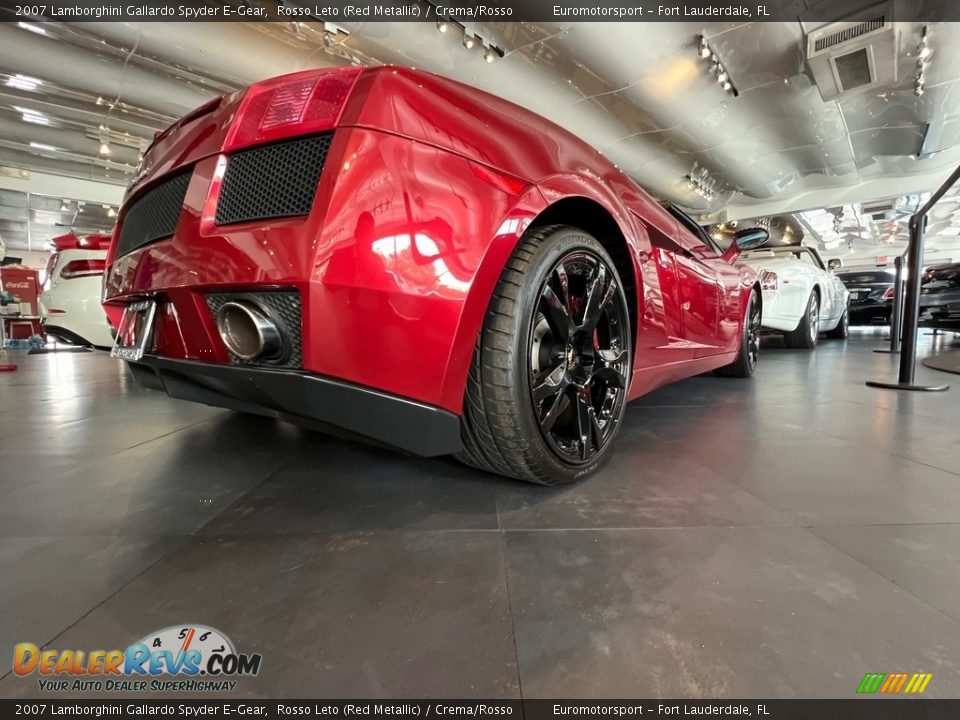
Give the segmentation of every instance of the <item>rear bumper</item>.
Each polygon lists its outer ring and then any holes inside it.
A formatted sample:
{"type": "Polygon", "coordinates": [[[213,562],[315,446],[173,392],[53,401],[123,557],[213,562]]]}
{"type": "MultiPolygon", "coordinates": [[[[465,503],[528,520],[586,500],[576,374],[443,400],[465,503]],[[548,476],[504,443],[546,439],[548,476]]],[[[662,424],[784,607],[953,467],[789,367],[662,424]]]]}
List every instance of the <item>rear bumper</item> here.
{"type": "Polygon", "coordinates": [[[851,304],[848,306],[850,323],[857,325],[884,324],[889,324],[892,311],[892,302],[885,303],[875,303],[851,304]]]}
{"type": "Polygon", "coordinates": [[[955,300],[951,297],[950,301],[934,304],[921,304],[919,315],[919,326],[960,331],[960,300],[955,300]]]}
{"type": "Polygon", "coordinates": [[[128,363],[139,384],[145,387],[163,390],[172,397],[224,408],[274,417],[301,425],[337,430],[351,437],[356,436],[423,456],[435,456],[455,453],[461,449],[459,417],[449,411],[348,383],[298,371],[219,365],[145,355],[140,361],[128,363]]]}

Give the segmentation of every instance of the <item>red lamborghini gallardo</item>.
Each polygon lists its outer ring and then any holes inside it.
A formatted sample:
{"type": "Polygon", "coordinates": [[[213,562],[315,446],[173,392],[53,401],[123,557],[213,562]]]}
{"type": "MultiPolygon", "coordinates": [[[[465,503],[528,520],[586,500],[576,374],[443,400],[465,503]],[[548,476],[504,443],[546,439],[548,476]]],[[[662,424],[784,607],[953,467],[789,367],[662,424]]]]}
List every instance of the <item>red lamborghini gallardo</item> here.
{"type": "Polygon", "coordinates": [[[740,248],[764,241],[764,231],[745,231],[724,251],[678,208],[659,204],[591,147],[554,124],[503,99],[441,77],[400,67],[311,70],[266,81],[202,105],[156,137],[127,195],[106,263],[104,302],[124,309],[113,354],[126,360],[140,383],[180,398],[347,432],[423,455],[455,454],[470,466],[542,484],[562,484],[593,473],[608,459],[628,400],[674,380],[711,370],[749,377],[757,360],[761,294],[754,271],[735,262],[740,248]]]}

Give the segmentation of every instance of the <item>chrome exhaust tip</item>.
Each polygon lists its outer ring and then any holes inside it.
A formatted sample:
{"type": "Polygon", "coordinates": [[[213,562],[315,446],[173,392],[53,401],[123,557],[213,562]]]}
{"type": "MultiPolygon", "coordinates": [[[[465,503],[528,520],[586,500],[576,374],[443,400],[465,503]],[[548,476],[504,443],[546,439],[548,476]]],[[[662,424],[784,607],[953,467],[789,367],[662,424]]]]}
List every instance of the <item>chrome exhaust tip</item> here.
{"type": "Polygon", "coordinates": [[[255,304],[240,300],[226,302],[217,313],[216,322],[219,334],[229,351],[238,358],[249,361],[257,359],[274,360],[282,356],[284,349],[282,334],[276,323],[255,304]]]}

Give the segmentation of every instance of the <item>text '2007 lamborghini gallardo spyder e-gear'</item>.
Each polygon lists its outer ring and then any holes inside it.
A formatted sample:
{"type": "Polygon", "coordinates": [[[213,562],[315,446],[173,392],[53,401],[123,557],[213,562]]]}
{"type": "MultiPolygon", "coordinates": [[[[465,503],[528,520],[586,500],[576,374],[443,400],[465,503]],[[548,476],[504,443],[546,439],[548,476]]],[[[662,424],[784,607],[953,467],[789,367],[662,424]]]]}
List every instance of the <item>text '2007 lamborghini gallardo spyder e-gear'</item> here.
{"type": "Polygon", "coordinates": [[[628,400],[669,382],[710,370],[743,377],[752,374],[758,350],[762,298],[754,270],[737,263],[737,244],[722,253],[708,238],[687,227],[593,149],[558,126],[507,101],[442,77],[399,67],[313,70],[262,82],[202,106],[156,137],[121,209],[105,275],[104,303],[125,308],[113,354],[126,360],[140,382],[175,397],[337,429],[423,455],[455,454],[470,465],[546,485],[569,482],[594,472],[608,458],[628,400]]]}

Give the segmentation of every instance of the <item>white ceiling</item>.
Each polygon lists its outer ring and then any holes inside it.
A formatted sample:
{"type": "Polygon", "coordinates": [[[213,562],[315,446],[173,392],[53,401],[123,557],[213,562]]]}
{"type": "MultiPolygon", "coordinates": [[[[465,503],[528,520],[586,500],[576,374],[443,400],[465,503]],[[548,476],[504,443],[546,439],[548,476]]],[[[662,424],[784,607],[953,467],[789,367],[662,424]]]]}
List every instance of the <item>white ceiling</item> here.
{"type": "MultiPolygon", "coordinates": [[[[927,27],[932,56],[923,97],[913,95],[913,79],[922,25],[901,23],[897,84],[823,101],[804,65],[805,27],[798,23],[568,23],[562,24],[494,23],[470,26],[469,30],[506,51],[502,59],[486,64],[479,48],[467,50],[457,29],[441,34],[432,23],[340,23],[350,35],[325,33],[321,22],[299,24],[44,23],[41,34],[10,24],[0,25],[0,164],[124,184],[151,134],[212,96],[263,78],[298,69],[355,62],[402,63],[445,74],[496,93],[547,116],[590,142],[658,197],[672,200],[709,219],[742,219],[846,204],[852,212],[863,201],[933,190],[960,160],[960,23],[934,23],[927,27]],[[719,55],[740,93],[736,99],[722,90],[696,52],[701,31],[719,55]],[[706,168],[717,187],[710,202],[692,191],[685,179],[694,167],[706,168]],[[112,151],[108,157],[97,155],[104,133],[112,151]],[[926,154],[915,160],[926,131],[926,154]]],[[[853,243],[870,253],[887,228],[866,227],[854,234],[853,243]]],[[[948,216],[943,242],[958,244],[948,216]]],[[[817,228],[818,213],[810,212],[803,218],[817,228]]]]}

